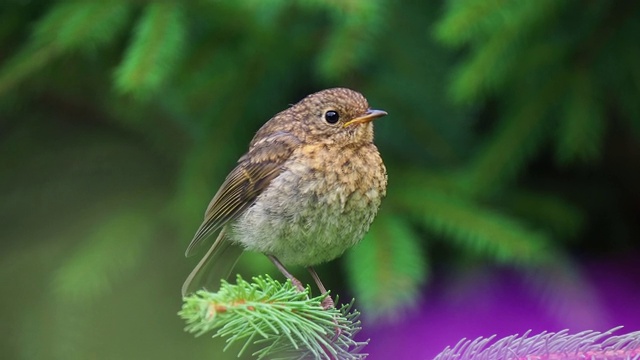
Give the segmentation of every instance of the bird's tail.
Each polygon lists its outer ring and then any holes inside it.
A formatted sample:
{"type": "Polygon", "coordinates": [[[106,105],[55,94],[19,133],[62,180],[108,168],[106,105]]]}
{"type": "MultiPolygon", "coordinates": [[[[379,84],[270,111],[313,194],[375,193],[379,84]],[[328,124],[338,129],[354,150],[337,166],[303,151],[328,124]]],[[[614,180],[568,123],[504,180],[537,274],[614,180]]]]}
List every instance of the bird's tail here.
{"type": "Polygon", "coordinates": [[[243,251],[243,248],[226,239],[224,228],[219,234],[214,243],[187,278],[182,287],[182,295],[183,297],[200,289],[205,288],[212,289],[217,287],[220,279],[227,279],[243,251]]]}

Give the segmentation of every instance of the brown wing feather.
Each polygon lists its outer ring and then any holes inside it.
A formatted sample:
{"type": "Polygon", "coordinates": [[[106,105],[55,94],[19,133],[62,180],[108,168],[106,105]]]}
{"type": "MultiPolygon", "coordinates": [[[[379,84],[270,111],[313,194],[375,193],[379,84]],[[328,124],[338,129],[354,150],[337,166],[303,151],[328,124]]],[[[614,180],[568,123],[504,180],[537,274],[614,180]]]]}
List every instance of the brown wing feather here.
{"type": "Polygon", "coordinates": [[[282,166],[292,153],[296,145],[300,143],[299,139],[287,132],[278,132],[262,140],[257,142],[250,148],[249,152],[239,159],[238,165],[228,176],[210,203],[205,214],[205,218],[186,251],[187,256],[192,255],[195,248],[206,238],[243,212],[247,208],[252,205],[257,197],[282,170],[282,166]]]}

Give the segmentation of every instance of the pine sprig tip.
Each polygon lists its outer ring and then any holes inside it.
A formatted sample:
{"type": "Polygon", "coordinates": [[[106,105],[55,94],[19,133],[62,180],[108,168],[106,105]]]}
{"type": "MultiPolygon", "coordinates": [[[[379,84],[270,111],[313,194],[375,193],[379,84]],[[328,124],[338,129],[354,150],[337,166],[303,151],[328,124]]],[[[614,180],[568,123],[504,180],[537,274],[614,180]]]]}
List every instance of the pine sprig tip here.
{"type": "Polygon", "coordinates": [[[290,281],[282,283],[267,276],[254,277],[250,283],[238,276],[235,285],[223,280],[220,289],[216,293],[203,290],[184,298],[183,306],[179,314],[187,323],[185,330],[198,336],[211,331],[215,331],[213,337],[226,337],[225,351],[234,343],[242,343],[239,356],[250,347],[256,349],[253,355],[259,359],[271,358],[286,359],[364,359],[367,355],[360,352],[368,341],[362,342],[357,341],[353,338],[360,329],[359,312],[351,310],[353,302],[337,308],[324,309],[321,304],[326,295],[311,297],[309,287],[303,292],[298,291],[290,281]]]}

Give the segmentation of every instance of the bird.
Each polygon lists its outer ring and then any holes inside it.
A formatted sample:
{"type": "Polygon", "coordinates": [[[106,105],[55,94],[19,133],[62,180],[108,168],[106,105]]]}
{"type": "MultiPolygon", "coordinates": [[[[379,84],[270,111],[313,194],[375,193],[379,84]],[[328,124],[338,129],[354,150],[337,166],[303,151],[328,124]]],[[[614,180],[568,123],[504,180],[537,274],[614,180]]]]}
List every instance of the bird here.
{"type": "MultiPolygon", "coordinates": [[[[302,266],[307,268],[322,294],[328,293],[313,266],[335,259],[361,240],[368,230],[386,194],[387,171],[374,141],[373,120],[385,116],[387,112],[370,108],[367,99],[359,92],[346,88],[330,88],[309,95],[290,107],[276,114],[259,129],[249,144],[248,151],[240,157],[235,168],[230,172],[207,207],[204,219],[184,254],[189,257],[212,235],[217,232],[218,236],[202,259],[188,277],[182,288],[182,296],[192,293],[200,280],[214,267],[236,261],[243,250],[263,253],[298,290],[303,291],[303,285],[287,270],[286,266],[302,266]]],[[[333,307],[333,301],[327,296],[328,300],[324,307],[333,307]]]]}

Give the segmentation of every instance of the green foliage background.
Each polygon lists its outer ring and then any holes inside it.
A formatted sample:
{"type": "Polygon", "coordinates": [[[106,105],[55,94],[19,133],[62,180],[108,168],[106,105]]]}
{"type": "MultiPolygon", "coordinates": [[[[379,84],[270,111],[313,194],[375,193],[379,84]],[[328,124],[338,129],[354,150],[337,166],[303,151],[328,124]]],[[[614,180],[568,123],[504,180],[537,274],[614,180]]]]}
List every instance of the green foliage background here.
{"type": "MultiPolygon", "coordinates": [[[[0,3],[0,277],[2,282],[0,358],[25,359],[195,358],[214,354],[220,340],[192,339],[175,313],[180,309],[180,285],[197,260],[182,257],[210,199],[259,126],[272,115],[311,92],[334,86],[348,86],[364,93],[372,105],[391,114],[376,124],[376,141],[390,170],[388,197],[366,240],[342,259],[320,268],[326,284],[339,293],[354,295],[365,319],[402,318],[399,311],[414,304],[428,288],[432,272],[468,271],[493,264],[536,275],[549,287],[581,282],[574,263],[595,258],[614,258],[638,252],[640,185],[640,2],[476,0],[396,2],[386,0],[210,1],[7,1],[0,3]]],[[[238,270],[251,276],[275,270],[262,256],[245,255],[238,270]]]]}

